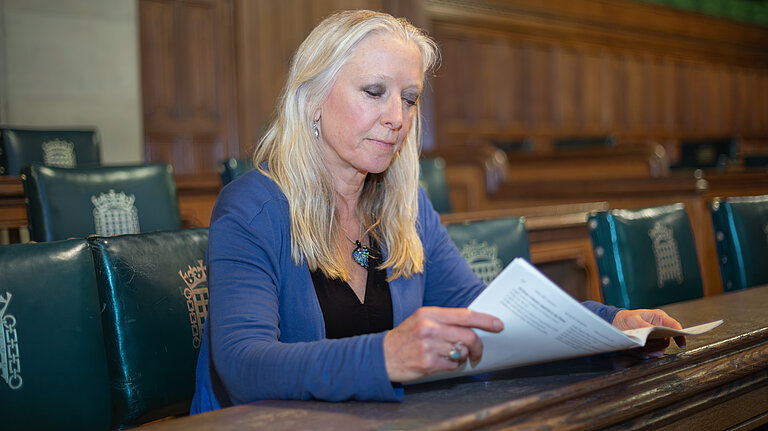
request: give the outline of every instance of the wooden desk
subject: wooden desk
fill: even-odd
[[[5,228],[27,227],[27,218],[26,207],[22,183],[18,177],[14,176],[0,176],[0,229]]]
[[[363,429],[389,430],[402,429],[449,430],[482,429],[597,429],[618,427],[634,429],[750,429],[768,421],[768,292],[767,286],[671,305],[663,308],[687,326],[723,318],[725,323],[707,334],[689,338],[687,351],[670,346],[665,357],[643,361],[618,353],[562,361],[407,387],[403,403],[368,403],[358,402],[330,403],[315,401],[265,401],[148,425],[141,429],[149,431],[176,430],[239,430],[258,429],[281,430],[310,429],[316,430]]]

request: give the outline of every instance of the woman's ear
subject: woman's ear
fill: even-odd
[[[321,110],[319,109],[317,110],[316,110],[313,116],[313,122],[315,122],[315,123],[319,121],[321,117]]]

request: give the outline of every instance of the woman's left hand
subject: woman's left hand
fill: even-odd
[[[636,310],[620,310],[616,315],[612,323],[614,327],[623,330],[654,326],[664,326],[676,329],[683,329],[679,322],[672,318],[665,312],[659,309],[638,309]],[[657,339],[649,339],[644,347],[631,350],[632,352],[645,359],[663,356],[665,350],[670,344],[669,338],[659,338]],[[681,348],[685,348],[686,342],[684,336],[673,337],[677,345]]]

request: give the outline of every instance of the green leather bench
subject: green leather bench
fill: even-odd
[[[95,166],[100,164],[100,140],[99,135],[95,129],[66,129],[44,128],[29,129],[15,128],[0,128],[0,175],[19,175],[23,167],[29,164],[34,163],[58,167],[74,167]]]
[[[25,430],[109,430],[111,419],[109,381],[95,271],[91,251],[86,240],[76,239],[56,242],[19,244],[0,246],[0,340],[0,428],[4,431]]]
[[[182,228],[175,183],[171,166],[163,163],[85,168],[58,168],[32,164],[22,169],[22,180],[27,203],[30,236],[33,241],[43,242],[95,234],[104,236],[160,230],[173,230]]]
[[[652,308],[671,303],[702,297],[703,291],[699,265],[693,235],[685,206],[681,203],[633,210],[615,209],[591,214],[588,219],[588,225],[594,248],[594,253],[600,275],[604,303],[625,308]]]
[[[136,426],[156,419],[187,414],[194,391],[195,370],[208,303],[206,252],[208,240],[208,228],[189,229],[71,240],[0,246],[0,257],[0,332],[0,430],[105,430]]]
[[[475,272],[484,282],[489,283],[516,257],[522,257],[530,262],[530,252],[524,216],[475,221],[446,225],[447,232],[459,250]]]
[[[445,161],[440,157],[420,158],[420,173],[419,182],[422,188],[424,189],[434,208],[439,213],[448,213],[452,212],[452,206],[450,196],[450,192],[445,173]]]
[[[186,414],[194,393],[195,369],[208,303],[206,252],[208,237],[207,227],[177,231],[157,232],[109,237],[90,237],[103,312],[102,316],[111,388],[113,427],[126,427],[165,417]]]
[[[768,284],[768,267],[766,260],[768,253],[768,195],[760,196],[731,197],[723,199],[715,199],[711,204],[711,213],[715,235],[717,253],[723,282],[724,291],[738,290],[758,285]]]

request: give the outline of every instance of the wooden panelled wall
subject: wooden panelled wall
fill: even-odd
[[[744,149],[760,151],[768,135],[768,29],[628,0],[450,0],[140,0],[139,6],[146,161],[170,161],[179,175],[193,175],[214,186],[218,164],[225,157],[249,155],[271,118],[293,51],[318,21],[332,10],[358,8],[378,9],[406,17],[431,31],[443,49],[443,64],[433,83],[437,148],[479,139],[501,142],[529,138],[537,151],[549,151],[552,136],[616,135],[620,144],[644,143],[650,138],[667,145],[673,160],[676,152],[674,141],[682,136],[740,136],[750,143]]]
[[[406,0],[139,0],[139,13],[145,162],[168,162],[173,165],[179,192],[182,215],[188,225],[207,226],[220,185],[219,166],[228,157],[248,157],[269,122],[288,70],[291,55],[317,22],[334,10],[367,8],[388,11],[399,16],[419,17],[422,3]]]
[[[209,181],[215,181],[216,163],[228,156],[238,154],[237,119],[233,41],[233,9],[231,0],[197,0],[191,1],[141,0],[139,5],[142,93],[145,151],[145,161],[150,162],[171,162],[177,174],[207,175]]]
[[[435,117],[438,133],[438,145],[450,145],[480,138],[498,142],[530,138],[536,151],[549,151],[552,137],[614,135],[620,144],[643,143],[651,139],[667,144],[673,161],[676,156],[675,140],[685,137],[730,136],[768,141],[768,29],[631,1],[601,0],[540,1],[460,0],[447,1],[431,0],[424,2],[434,35],[443,47],[443,64],[434,82]]]
[[[269,122],[284,82],[292,54],[313,27],[325,16],[335,10],[368,8],[387,11],[397,15],[417,17],[422,3],[405,0],[335,0],[331,1],[291,0],[139,0],[141,46],[141,65],[145,150],[145,161],[166,161],[172,163],[178,176],[195,175],[196,183],[211,187],[219,184],[217,173],[219,163],[228,157],[248,156]]]

